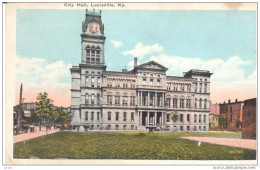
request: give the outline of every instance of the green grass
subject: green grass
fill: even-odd
[[[251,160],[256,160],[256,151],[216,145],[210,144],[202,143],[200,148],[196,142],[178,139],[178,137],[185,136],[241,136],[241,133],[220,133],[190,134],[162,133],[131,133],[117,132],[108,133],[110,132],[96,133],[58,133],[49,135],[29,140],[25,142],[21,142],[14,145],[14,158],[33,158],[50,159],[58,158],[81,159],[150,159],[191,160]]]

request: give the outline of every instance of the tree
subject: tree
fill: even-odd
[[[179,116],[177,112],[173,112],[171,115],[171,118],[174,122],[178,120],[179,118]]]
[[[62,130],[63,132],[63,127],[68,127],[71,120],[71,118],[69,114],[68,109],[61,107],[59,107],[58,110],[59,114],[58,119],[61,123],[62,125]]]
[[[219,123],[220,125],[224,125],[224,128],[228,128],[227,127],[228,118],[227,115],[223,114],[220,114],[219,117]]]
[[[38,116],[41,121],[39,121],[39,126],[41,130],[41,123],[44,119],[46,126],[46,133],[47,133],[50,121],[58,118],[58,112],[54,105],[50,103],[52,102],[51,101],[48,97],[48,95],[45,91],[43,94],[41,93],[38,94],[37,99],[38,101],[36,105],[36,109],[35,112],[37,116]]]

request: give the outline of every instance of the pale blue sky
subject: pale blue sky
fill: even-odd
[[[256,73],[256,11],[239,11],[231,10],[227,11],[215,10],[208,11],[166,10],[102,10],[102,20],[105,26],[105,36],[107,37],[105,47],[107,70],[120,71],[124,66],[128,66],[129,62],[133,60],[133,56],[129,55],[125,56],[122,52],[133,50],[139,42],[144,46],[151,46],[157,43],[163,50],[163,52],[147,54],[142,58],[141,63],[148,61],[153,56],[171,68],[167,73],[180,76],[181,72],[188,71],[183,69],[199,68],[200,69],[209,69],[213,72],[217,82],[223,81],[219,78],[223,74],[227,74],[229,66],[235,61],[236,68],[230,68],[230,72],[233,71],[243,75],[239,79],[239,75],[230,75],[230,77],[237,76],[236,83],[240,82]],[[19,57],[36,58],[41,58],[50,63],[61,60],[66,64],[78,65],[81,60],[81,40],[80,36],[82,29],[81,24],[85,17],[85,10],[36,10],[22,9],[17,11],[17,47],[16,52]],[[222,68],[218,70],[214,66],[205,68],[197,63],[193,66],[191,59],[202,59],[204,65],[217,59],[223,61],[219,63]],[[176,65],[186,65],[186,63],[174,63],[171,65],[166,61],[162,61],[162,54],[170,58],[176,56],[182,57],[180,61],[186,61],[192,64],[185,67],[181,67]],[[111,40],[121,41],[124,45],[119,48],[115,48],[111,42]],[[71,82],[71,76],[64,76],[58,79],[59,82]],[[220,75],[214,73],[218,71]],[[237,56],[240,58],[231,58]]]

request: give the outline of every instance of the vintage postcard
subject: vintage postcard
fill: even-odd
[[[256,126],[257,76],[257,3],[5,3],[5,16],[4,20],[5,42],[4,64],[5,72],[5,113],[4,163],[8,165],[125,165],[245,165],[253,169],[257,162],[257,130]]]

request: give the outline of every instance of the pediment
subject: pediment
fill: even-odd
[[[154,61],[150,61],[150,62],[145,63],[138,66],[139,68],[146,69],[150,69],[163,70],[167,70],[167,68],[158,63]]]

